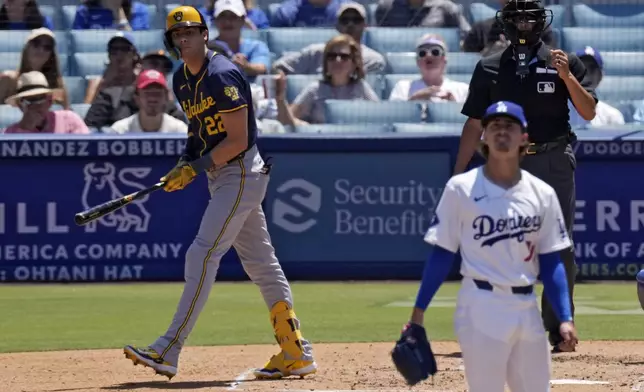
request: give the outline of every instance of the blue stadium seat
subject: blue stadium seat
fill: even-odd
[[[71,104],[78,104],[83,103],[85,98],[87,86],[87,82],[85,78],[78,76],[69,76],[64,78],[64,84],[66,88],[69,99]]]
[[[71,110],[72,110],[76,113],[82,118],[84,119],[91,105],[89,104],[80,103],[78,104],[72,104],[71,106]]]
[[[405,101],[391,102],[384,101],[378,102],[355,100],[327,100],[325,103],[325,116],[327,123],[336,124],[385,124],[397,122],[421,122],[421,105],[416,102],[409,102]]]
[[[245,27],[242,31],[242,38],[259,40],[266,41],[266,30],[252,30]],[[212,25],[209,29],[209,39],[215,39],[219,33],[217,29]]]
[[[414,74],[392,74],[384,75],[383,80],[383,84],[382,95],[383,99],[388,99],[390,95],[392,90],[398,81],[408,79],[414,80],[420,78],[420,74],[416,73]],[[447,74],[444,76],[452,80],[461,82],[469,84],[471,78],[471,74]]]
[[[604,62],[604,71],[605,75],[616,76],[637,76],[644,75],[644,52],[603,52],[602,55]]]
[[[108,61],[108,56],[106,52],[89,53],[79,52],[74,54],[71,69],[72,75],[77,76],[102,75]]]
[[[385,124],[310,124],[295,127],[295,132],[298,133],[308,133],[306,134],[317,133],[326,134],[331,133],[354,134],[385,133],[392,132],[392,128]]]
[[[325,43],[330,39],[339,34],[337,30],[329,28],[271,28],[266,30],[267,38],[267,43],[270,51],[280,57],[283,52],[292,51],[298,51],[308,45],[316,43]]]
[[[462,124],[466,121],[467,117],[460,113],[464,104],[453,102],[433,102],[427,106],[428,110],[428,122],[435,123],[451,123]]]
[[[378,22],[376,16],[376,12],[378,4],[376,3],[373,3],[366,5],[367,15],[367,22],[368,22],[370,26],[377,26]]]
[[[644,76],[605,76],[597,89],[597,94],[599,99],[605,101],[619,101],[644,99]]]
[[[590,6],[586,4],[575,4],[572,8],[573,17],[575,26],[580,27],[644,27],[644,4],[617,4],[594,5]]]
[[[71,30],[71,43],[75,52],[105,52],[107,47],[107,42],[116,34],[117,30],[93,30],[89,31],[83,30]],[[151,50],[164,49],[163,40],[163,30],[148,30],[146,31],[135,31],[131,32],[134,38],[137,49],[141,54]]]
[[[366,40],[366,45],[381,53],[394,52],[408,52],[415,49],[416,43],[424,34],[433,33],[441,35],[447,44],[449,51],[458,51],[460,47],[460,37],[458,28],[434,28],[412,27],[393,28],[387,27],[372,27],[367,29]]]
[[[495,17],[496,13],[498,9],[485,3],[475,2],[470,5],[470,11],[473,23]],[[547,5],[546,8],[552,10],[553,15],[552,28],[560,28],[564,26],[566,10],[565,6],[561,5]]]
[[[462,125],[455,123],[393,123],[394,128],[394,132],[401,133],[434,133],[438,134],[443,133],[458,133],[462,132]]]
[[[276,13],[279,8],[280,8],[281,4],[279,3],[272,3],[267,5],[267,16],[269,20],[270,25],[274,25],[273,21]]]
[[[68,26],[65,26],[61,12],[59,12],[59,9],[52,5],[39,5],[39,9],[42,15],[48,17],[52,20],[54,30],[55,29],[64,29]]]
[[[13,70],[18,70],[22,53],[23,52],[4,52],[0,54],[0,71]],[[58,55],[61,73],[65,76],[69,75],[68,68],[68,55]]]
[[[446,73],[465,74],[472,74],[481,56],[477,53],[450,52],[447,56],[448,59]],[[399,74],[408,74],[418,72],[418,69],[416,63],[416,52],[406,52],[404,53],[387,53],[386,57],[390,73]]]
[[[23,115],[21,111],[16,107],[10,105],[2,104],[0,106],[0,129],[4,129],[8,126],[15,123],[20,121]]]
[[[644,51],[644,28],[597,28],[569,27],[563,29],[563,48],[567,51],[573,51],[589,45],[600,51]]]
[[[71,29],[76,15],[77,5],[66,5],[62,6],[62,20],[64,24],[64,28]],[[148,8],[149,12],[149,24],[151,28],[155,28],[158,23],[157,6],[153,4],[146,4]],[[164,28],[163,24],[162,26],[158,28]]]
[[[321,79],[320,75],[310,74],[312,75],[289,75],[287,78],[287,89],[286,93],[288,102],[292,103],[299,93],[310,84]],[[365,79],[370,85],[378,96],[378,97],[382,97],[382,92],[383,86],[379,76],[375,74],[367,74]],[[257,80],[261,84],[261,78]]]
[[[0,30],[0,52],[21,52],[28,36],[32,32],[29,30]],[[54,31],[57,43],[56,48],[59,55],[68,53],[68,37],[66,31],[56,30],[58,31]]]

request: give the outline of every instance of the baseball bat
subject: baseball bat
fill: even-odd
[[[159,182],[147,188],[104,203],[81,212],[77,213],[74,218],[75,222],[79,227],[100,218],[117,210],[127,205],[133,201],[141,198],[148,194],[164,187],[166,182]]]

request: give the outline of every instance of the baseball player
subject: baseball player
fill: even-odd
[[[545,293],[550,300],[560,321],[559,331],[568,345],[577,344],[576,330],[573,324],[565,270],[558,252],[570,246],[560,206],[553,188],[518,166],[527,146],[527,125],[523,109],[513,102],[500,101],[489,106],[482,117],[483,130],[481,152],[487,160],[485,165],[455,176],[448,181],[425,239],[434,249],[426,265],[416,303],[402,339],[412,333],[412,342],[424,340],[424,313],[430,301],[450,271],[455,253],[460,249],[462,257],[461,273],[463,277],[455,314],[455,330],[462,352],[469,392],[503,392],[506,381],[512,392],[549,392],[550,368],[550,353],[546,333],[540,317],[534,286],[540,273],[543,281]],[[407,366],[408,362],[395,357],[398,366]]]
[[[289,284],[274,253],[261,203],[264,198],[269,178],[270,165],[265,164],[256,147],[257,132],[249,83],[241,70],[225,56],[207,49],[208,28],[201,14],[192,6],[179,6],[167,15],[164,43],[169,53],[183,60],[183,64],[173,75],[173,89],[189,121],[189,131],[185,151],[178,163],[161,181],[166,181],[165,190],[170,192],[182,189],[192,182],[197,175],[206,172],[211,197],[203,216],[197,236],[186,253],[184,290],[169,329],[149,347],[139,348],[128,346],[124,348],[125,355],[136,364],[142,364],[171,379],[176,374],[181,350],[206,302],[215,279],[221,257],[234,246],[249,277],[258,286],[270,312],[270,321],[282,351],[253,373],[258,378],[279,378],[293,375],[303,376],[317,372],[317,365],[313,358],[311,345],[302,335],[299,322],[293,309],[293,298]]]

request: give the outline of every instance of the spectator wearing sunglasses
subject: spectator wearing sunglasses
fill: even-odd
[[[246,9],[242,0],[218,0],[215,4],[214,18],[214,23],[218,33],[216,40],[221,41],[226,43],[233,53],[232,61],[242,69],[252,84],[257,75],[266,74],[270,68],[270,53],[267,45],[263,41],[241,37],[242,30],[246,17]]]
[[[286,74],[319,74],[322,70],[324,59],[324,50],[326,43],[316,43],[303,48],[300,52],[288,53],[276,61],[273,65],[273,72],[279,72],[280,71]],[[363,33],[367,26],[366,21],[366,10],[364,6],[358,3],[352,2],[342,4],[338,10],[336,28],[340,34],[346,34],[352,37],[358,43],[362,42]],[[363,44],[360,46],[364,69],[365,73],[380,73],[385,69],[386,63],[384,57],[379,53]]]
[[[448,59],[447,58],[448,48],[444,41],[439,35],[433,34],[426,34],[418,41],[416,49],[416,59],[421,78],[413,80],[402,80],[398,81],[392,90],[389,99],[393,101],[416,100],[422,100],[435,102],[446,101],[465,102],[469,88],[468,84],[451,80],[445,76],[445,71]]]
[[[325,109],[324,102],[328,99],[363,100],[378,101],[378,96],[364,79],[365,74],[362,63],[361,51],[355,40],[346,34],[342,34],[329,40],[324,51],[324,62],[322,74],[322,80],[314,82],[305,88],[295,99],[293,105],[289,107],[286,101],[286,89],[278,87],[285,85],[286,75],[282,74],[278,75],[276,98],[278,109],[278,120],[285,125],[293,125],[320,124],[325,123]]]
[[[465,37],[463,44],[463,51],[468,52],[477,52],[484,56],[506,49],[509,43],[503,36],[503,27],[495,16],[475,23]],[[554,42],[554,38],[552,30],[548,27],[540,38],[549,46],[553,46]],[[509,0],[499,0],[501,10]]]
[[[107,46],[108,60],[105,70],[102,76],[89,78],[86,92],[85,103],[91,104],[99,91],[110,89],[116,93],[119,93],[124,88],[133,84],[136,78],[140,61],[140,58],[131,33],[123,32],[117,32],[108,42]]]
[[[54,98],[55,89],[51,89],[45,75],[38,71],[30,71],[20,75],[17,85],[17,93],[9,97],[4,103],[19,107],[23,114],[22,119],[17,123],[10,125],[4,132],[8,134],[15,133],[44,133],[67,134],[88,134],[89,130],[81,118],[75,112],[67,110],[51,111]]]
[[[126,0],[84,0],[82,4],[78,6],[72,28],[76,30],[85,29],[114,29],[130,31],[142,30],[146,30],[150,29],[149,18],[149,10],[147,5],[138,1]]]
[[[376,17],[377,25],[383,27],[408,27],[413,26],[445,28],[452,27],[458,27],[462,34],[468,33],[471,27],[464,14],[462,6],[450,0],[379,0],[376,12]]]
[[[598,101],[595,109],[596,113],[595,117],[589,122],[581,117],[570,100],[568,101],[570,117],[570,123],[572,127],[585,126],[589,124],[593,126],[621,125],[625,124],[625,120],[623,114],[616,108],[602,101]],[[584,65],[586,69],[586,77],[590,82],[592,88],[596,90],[603,78],[603,59],[600,52],[589,46],[583,49],[577,50],[576,54]]]
[[[343,3],[348,2],[348,0],[285,0],[276,11],[272,18],[271,23],[272,27],[331,27],[336,22],[338,10]]]
[[[108,54],[109,62],[106,67],[106,71],[98,83],[97,92],[85,117],[85,122],[89,127],[98,128],[108,127],[117,121],[130,116],[138,112],[139,108],[135,98],[135,82],[140,69],[140,59],[131,34],[127,32],[118,32],[108,43]],[[165,112],[178,119],[185,122],[185,116],[175,102],[168,101]],[[92,93],[88,85],[88,95]],[[97,81],[90,81],[95,85]]]
[[[39,28],[33,30],[27,38],[23,48],[19,66],[17,71],[11,70],[3,72],[0,76],[0,101],[4,101],[7,97],[16,93],[17,87],[17,83],[19,76],[26,72],[33,71],[38,71],[44,74],[48,81],[49,85],[56,90],[54,97],[54,104],[62,105],[64,109],[69,109],[70,104],[66,90],[64,85],[63,78],[59,63],[59,58],[56,49],[56,40],[53,32],[46,28]]]

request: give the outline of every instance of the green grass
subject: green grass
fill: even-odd
[[[129,344],[147,345],[165,331],[172,317],[182,290],[182,284],[123,284],[119,285],[12,285],[0,286],[0,352],[33,351],[67,349],[114,348]],[[297,313],[302,322],[305,336],[314,342],[349,342],[394,341],[410,312],[410,306],[385,306],[394,302],[413,302],[418,283],[294,283],[293,287]],[[248,283],[216,283],[187,345],[214,345],[274,343],[266,307],[256,286]],[[582,339],[605,340],[642,340],[641,332],[644,321],[644,311],[636,314],[581,314],[576,318]],[[634,283],[576,285],[577,305],[596,310],[638,310]],[[434,340],[454,339],[452,328],[453,302],[459,286],[455,284],[446,284],[441,288],[434,306],[430,306],[426,317],[428,330]]]

